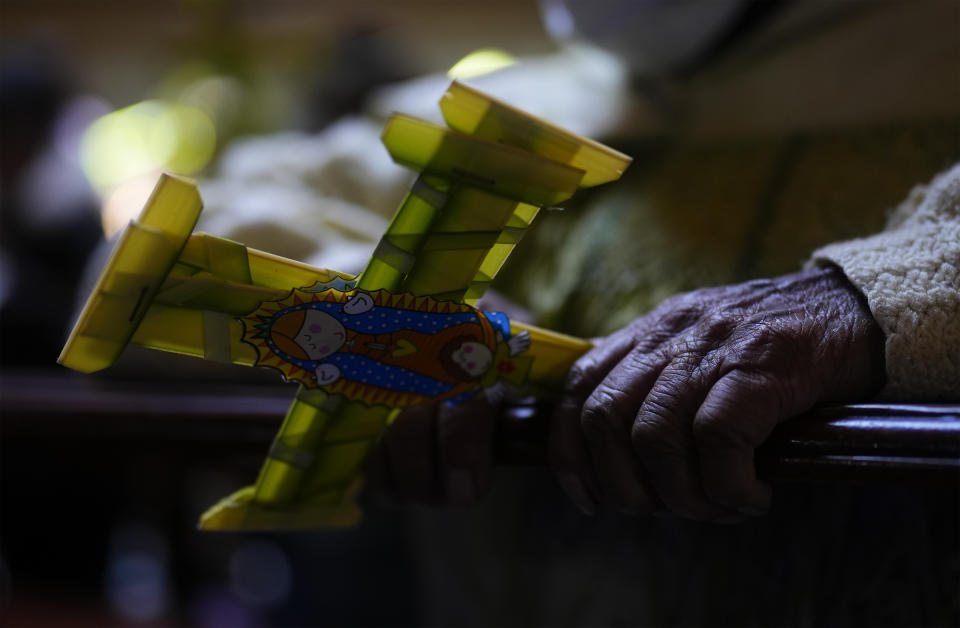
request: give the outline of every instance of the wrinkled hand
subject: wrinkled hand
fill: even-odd
[[[412,407],[405,410],[379,439],[368,461],[367,486],[369,492],[387,500],[433,504],[469,504],[479,499],[489,488],[494,458],[494,435],[499,403],[505,393],[503,386],[496,386],[473,399],[453,407],[443,404]],[[479,310],[505,312],[511,320],[530,322],[533,316],[520,306],[494,291],[490,291],[475,305]],[[512,337],[511,349],[525,350],[530,341],[527,332]]]
[[[367,482],[370,492],[389,501],[431,504],[470,504],[479,499],[489,487],[493,462],[494,432],[497,410],[481,396],[456,406],[441,404],[412,407],[404,411],[386,431],[377,443],[368,461]]]
[[[857,400],[876,392],[883,384],[883,335],[864,303],[837,268],[818,268],[774,279],[700,290],[668,299],[651,312],[602,341],[576,363],[568,377],[563,398],[555,414],[550,437],[550,456],[562,486],[579,509],[592,514],[602,502],[633,515],[666,511],[693,519],[725,521],[763,513],[770,507],[770,488],[755,477],[754,449],[766,439],[778,422],[798,415],[819,402]]]

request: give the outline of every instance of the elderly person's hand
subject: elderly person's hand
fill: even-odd
[[[481,396],[456,406],[438,404],[412,407],[404,411],[378,441],[370,457],[367,474],[368,488],[380,498],[401,502],[415,502],[429,504],[468,504],[474,502],[488,489],[492,470],[496,410]]]
[[[770,502],[770,488],[755,477],[754,452],[779,422],[797,415],[821,402],[863,400],[883,385],[883,336],[862,298],[837,268],[817,268],[775,279],[704,289],[670,298],[648,314],[600,342],[577,362],[570,374],[551,428],[550,455],[562,486],[580,510],[592,514],[602,502],[633,515],[664,512],[695,519],[725,521],[766,512]]]
[[[494,434],[498,409],[487,402],[483,394],[457,406],[438,404],[412,407],[405,410],[380,438],[370,456],[367,473],[367,487],[370,492],[389,501],[468,505],[480,498],[489,489],[494,453]],[[529,322],[533,316],[520,306],[491,290],[476,304],[479,310],[505,312],[511,320]]]

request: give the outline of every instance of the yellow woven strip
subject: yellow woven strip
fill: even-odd
[[[190,180],[164,175],[160,179],[137,220],[129,225],[118,242],[79,317],[58,360],[62,364],[79,371],[90,372],[105,368],[115,361],[131,338],[165,278],[172,268],[198,217],[202,205],[195,186]]]
[[[201,272],[189,277],[169,277],[156,297],[156,302],[166,305],[223,312],[236,316],[243,316],[256,309],[264,301],[280,299],[288,294],[290,290],[280,290],[245,284],[240,284],[218,278],[205,272]]]
[[[530,335],[531,342],[528,351],[523,354],[534,358],[532,368],[528,378],[530,383],[551,388],[558,388],[562,385],[569,370],[575,361],[593,346],[590,341],[511,321],[511,336],[526,330]]]
[[[276,437],[287,449],[296,449],[312,456],[319,447],[328,424],[329,415],[317,406],[298,398],[292,404]],[[264,462],[256,484],[255,501],[262,504],[273,504],[288,503],[296,499],[308,469],[292,464],[287,461],[268,457]]]
[[[416,257],[423,240],[429,232],[441,208],[446,202],[450,183],[438,177],[420,176],[403,200],[359,280],[358,287],[369,291],[382,289],[399,291],[405,277],[416,265]]]
[[[289,291],[292,287],[301,287],[310,286],[318,282],[327,282],[339,277],[349,281],[353,276],[335,271],[316,267],[247,247],[248,264],[253,285]]]
[[[206,240],[207,254],[210,265],[210,272],[214,275],[241,284],[248,284],[252,282],[247,252],[247,247],[242,244],[223,238],[208,236]]]
[[[589,187],[618,179],[632,161],[630,157],[592,140],[582,137],[535,117],[460,83],[453,82],[439,102],[446,122],[452,129],[480,138],[513,146],[579,169],[585,172],[580,187]]]
[[[230,330],[231,317],[225,313],[204,310],[202,318],[203,324],[203,357],[208,360],[224,363],[231,363]]]
[[[388,121],[382,138],[389,152],[396,162],[414,169],[459,181],[504,197],[542,206],[557,204],[569,198],[576,190],[583,176],[583,171],[517,148],[457,133],[421,120],[397,114]]]
[[[206,353],[204,311],[200,310],[166,306],[155,302],[142,320],[130,342],[153,349],[204,358]],[[230,357],[231,362],[251,367],[257,359],[256,349],[240,340],[242,336],[242,325],[235,320],[227,320]]]
[[[488,249],[484,248],[441,250],[422,252],[418,257],[418,266],[403,285],[403,290],[420,296],[432,295],[438,298],[442,294],[452,292],[462,294],[471,283]]]

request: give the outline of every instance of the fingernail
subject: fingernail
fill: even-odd
[[[573,473],[569,472],[558,472],[558,480],[561,486],[568,496],[583,513],[592,516],[596,514],[596,504],[594,499],[580,477]]]
[[[471,471],[464,469],[449,469],[446,474],[446,489],[447,495],[452,503],[463,504],[473,503],[477,496],[477,489],[474,475]]]
[[[759,516],[763,516],[768,514],[768,509],[752,506],[744,506],[737,509],[739,513],[748,516],[754,517]]]

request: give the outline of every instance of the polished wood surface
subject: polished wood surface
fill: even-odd
[[[266,450],[292,398],[291,386],[243,385],[185,381],[132,381],[37,374],[7,374],[0,377],[0,404],[3,439],[51,441],[81,439],[93,447],[133,447],[149,445],[152,450],[169,448],[171,452],[195,447],[248,454]],[[960,405],[909,404],[857,404],[818,408],[805,415],[781,424],[756,454],[760,475],[776,481],[960,481]],[[546,465],[545,443],[550,410],[547,403],[510,405],[498,419],[497,460],[503,465]]]

